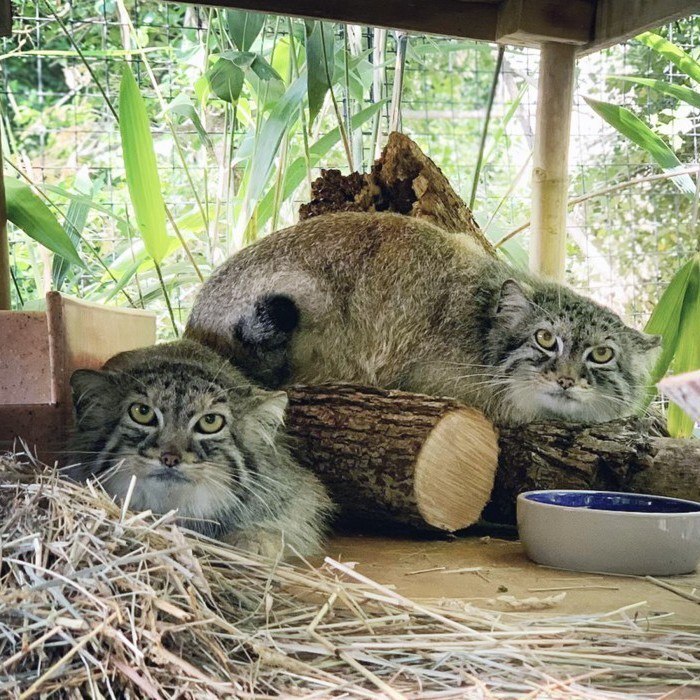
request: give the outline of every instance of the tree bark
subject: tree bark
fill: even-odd
[[[441,170],[420,149],[409,137],[393,131],[381,156],[374,164],[370,173],[362,174],[356,172],[344,177],[338,170],[323,170],[321,176],[312,184],[312,200],[299,208],[300,219],[340,211],[353,211],[374,212],[391,211],[430,221],[447,231],[462,233],[470,236],[488,253],[495,256],[495,251],[478,226],[469,208],[453,189]]]
[[[297,458],[319,476],[341,508],[342,522],[368,530],[378,525],[452,531],[466,527],[480,519],[501,524],[514,524],[517,494],[525,490],[563,488],[626,491],[700,500],[700,443],[655,436],[655,421],[635,418],[594,425],[540,423],[517,427],[501,427],[497,433],[480,413],[454,400],[374,388],[331,384],[318,386],[296,386],[289,389],[290,405],[287,421]]]
[[[497,463],[497,436],[492,426],[481,413],[456,401],[397,391],[344,385],[322,385],[313,387],[295,386],[288,391],[290,400],[287,424],[298,460],[317,474],[328,488],[331,496],[341,507],[341,518],[347,525],[405,525],[421,529],[459,530],[477,521],[492,489]]]

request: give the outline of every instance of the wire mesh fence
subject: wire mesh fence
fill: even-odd
[[[313,125],[297,110],[294,125],[281,134],[272,169],[258,198],[247,198],[251,157],[272,111],[269,88],[253,81],[235,104],[215,99],[206,81],[214,60],[233,49],[224,10],[169,3],[115,0],[17,0],[13,36],[2,45],[2,117],[6,173],[33,185],[78,241],[89,268],[61,281],[66,291],[92,300],[148,306],[164,312],[163,293],[143,250],[128,202],[117,117],[119,85],[125,62],[131,65],[149,110],[163,193],[179,234],[185,239],[203,277],[238,247],[272,229],[293,222],[299,204],[309,197],[309,181],[324,167],[367,169],[391,127],[399,124],[443,170],[466,202],[475,194],[474,207],[478,221],[495,242],[519,227],[524,229],[510,241],[512,256],[526,260],[530,162],[535,124],[538,51],[508,47],[498,78],[478,177],[477,162],[499,50],[494,45],[344,26],[335,26],[335,101],[327,96]],[[681,83],[686,77],[636,41],[579,60],[571,144],[570,197],[586,197],[600,190],[609,190],[570,208],[567,281],[642,325],[670,276],[697,247],[692,201],[668,179],[654,179],[661,172],[645,152],[607,126],[583,99],[590,96],[630,107],[666,139],[686,166],[699,162],[698,109],[617,79],[626,74]],[[306,27],[301,20],[268,16],[252,49],[270,64],[288,91],[299,73]],[[30,303],[57,282],[48,253],[12,228],[11,237],[15,303]],[[179,324],[183,323],[200,280],[176,238],[163,268]],[[700,52],[700,24],[693,18],[662,29],[667,37],[696,57]],[[302,175],[290,190],[286,178],[298,161]],[[341,122],[349,141],[335,135]],[[629,187],[618,187],[634,179],[647,180]],[[402,77],[400,94],[394,85]],[[173,332],[163,323],[163,335]]]

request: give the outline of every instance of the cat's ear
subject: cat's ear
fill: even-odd
[[[114,394],[115,386],[113,373],[107,371],[80,369],[73,372],[70,381],[73,403],[78,426],[82,428],[96,427],[104,424],[108,409],[114,406]]]
[[[496,315],[508,318],[515,318],[524,314],[532,308],[531,303],[523,286],[514,279],[507,279],[502,285],[500,291],[498,301],[496,308]]]
[[[256,390],[252,395],[244,420],[247,429],[255,431],[260,439],[270,443],[272,442],[278,429],[284,424],[285,413],[288,405],[288,395],[282,391],[270,391]]]

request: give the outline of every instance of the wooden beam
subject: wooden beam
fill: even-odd
[[[283,15],[397,29],[420,33],[435,34],[495,42],[499,5],[498,0],[470,2],[459,0],[354,0],[350,2],[342,0],[241,0],[185,0],[200,5],[209,5]]]
[[[543,42],[552,41],[577,45],[589,44],[593,36],[595,13],[595,0],[570,0],[566,2],[559,0],[503,0],[499,12],[497,30],[497,42],[508,44],[538,45]]]
[[[568,173],[568,157],[575,68],[576,47],[572,45],[548,43],[542,46],[540,63],[536,128],[533,162],[532,187],[532,206],[530,248],[530,268],[536,274],[557,281],[562,281],[565,269]]]
[[[646,30],[653,29],[678,19],[700,12],[700,0],[598,0],[596,12],[594,38],[582,49],[582,53],[588,53],[620,43]]]
[[[0,37],[10,37],[12,33],[12,9],[11,0],[0,0]]]

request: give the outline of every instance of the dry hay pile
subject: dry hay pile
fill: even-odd
[[[659,697],[659,687],[700,686],[700,636],[689,628],[672,630],[656,620],[633,621],[634,606],[615,615],[539,619],[480,610],[471,606],[424,606],[410,601],[354,572],[352,567],[327,559],[323,567],[272,565],[214,542],[184,534],[166,518],[123,512],[100,492],[61,481],[51,471],[19,466],[15,459],[0,459],[1,566],[0,571],[0,695],[4,697],[187,698],[313,696],[319,698],[342,697],[440,698],[467,697],[572,698]]]

